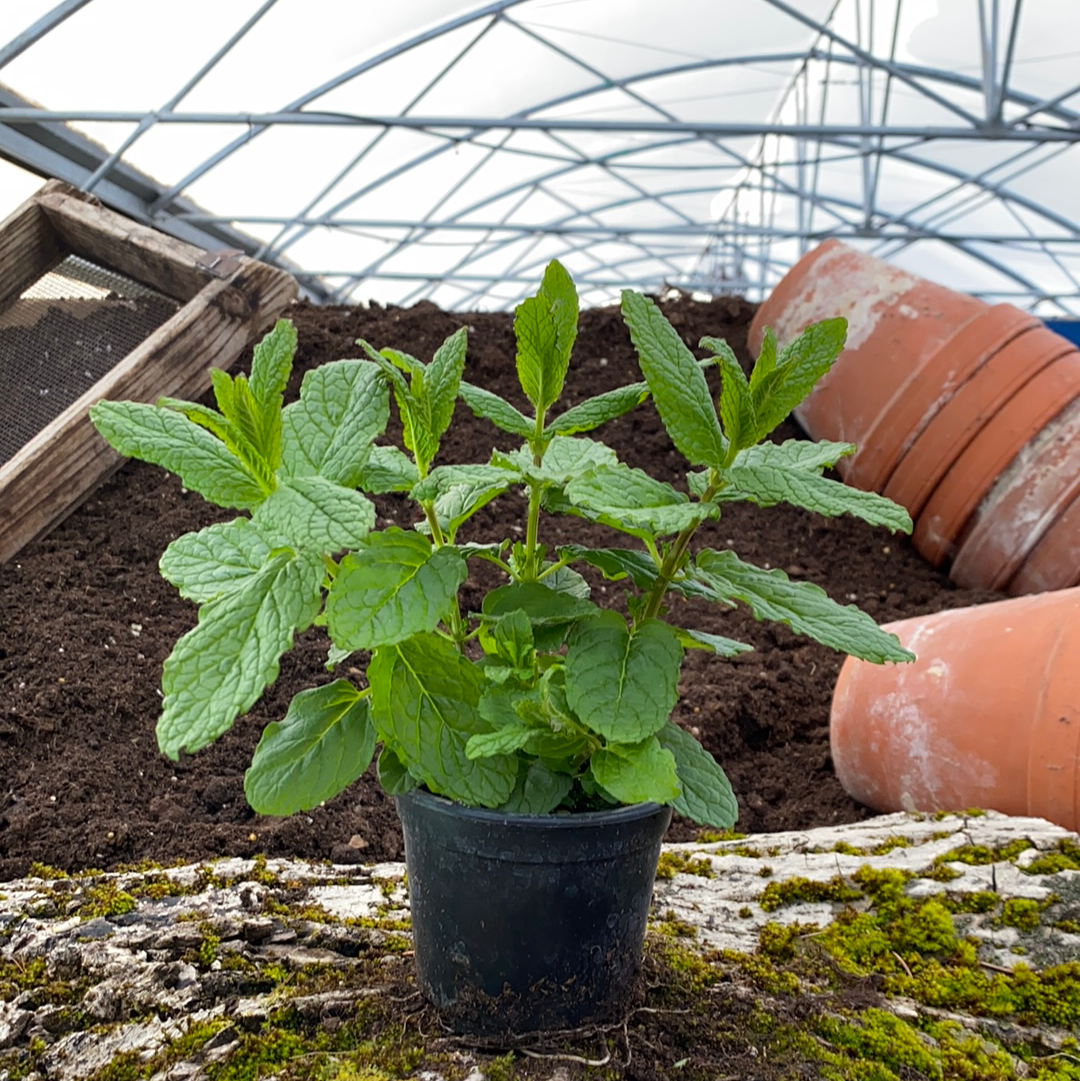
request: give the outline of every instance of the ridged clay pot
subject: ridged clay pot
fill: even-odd
[[[1004,589],[1052,525],[1080,493],[1080,398],[1077,398],[1026,445],[997,480],[993,488],[982,501],[960,540],[950,571],[953,581],[966,588]]]
[[[1016,596],[1072,587],[1080,585],[1080,495],[1058,517],[1028,555],[1015,576],[1005,587],[1005,591]]]
[[[1070,350],[1068,343],[1042,326],[1034,316],[1027,316],[1016,335],[995,333],[988,313],[987,317],[972,322],[942,348],[942,352],[967,353],[977,359],[968,378],[950,394],[913,440],[881,492],[905,507],[913,517],[917,517],[938,484],[979,431],[1026,381],[1047,365]],[[976,341],[972,340],[974,333],[990,332]],[[1001,305],[990,310],[995,313],[1010,306]]]
[[[913,540],[918,551],[935,566],[956,555],[958,541],[969,521],[1003,472],[1029,442],[1069,403],[1080,394],[1080,351],[1071,348],[1032,377],[988,420],[956,459],[951,469],[945,474],[915,521]]]
[[[1074,831],[1080,826],[1080,603],[1080,589],[1066,589],[908,619],[886,625],[918,659],[913,663],[882,667],[849,657],[842,667],[833,696],[830,731],[833,762],[842,786],[857,800],[879,811],[951,811],[974,807],[1042,817]]]
[[[759,308],[750,329],[750,346],[757,353],[766,325],[773,328],[781,344],[796,337],[806,326],[826,318],[842,316],[848,320],[848,336],[844,353],[806,401],[796,409],[796,418],[813,438],[852,442],[860,448],[856,454],[837,463],[837,470],[850,484],[879,491],[909,442],[910,432],[891,428],[886,419],[922,377],[924,369],[961,327],[988,311],[986,303],[901,270],[830,239],[804,256],[786,275]]]

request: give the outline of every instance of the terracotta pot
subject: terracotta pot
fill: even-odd
[[[1028,555],[1015,576],[1005,587],[1005,591],[1016,596],[1072,587],[1080,585],[1080,495],[1061,513]]]
[[[1080,398],[1077,398],[1025,446],[998,478],[990,492],[981,502],[960,540],[949,574],[956,583],[966,588],[1003,589],[1056,520],[1080,493]]]
[[[979,505],[1007,466],[1061,409],[1080,394],[1080,351],[1070,349],[1033,376],[988,420],[955,460],[916,519],[912,540],[920,553],[936,567],[956,553],[956,542]]]
[[[807,326],[822,319],[843,316],[849,322],[845,352],[807,400],[795,410],[797,419],[814,438],[854,442],[860,451],[838,463],[838,471],[849,483],[878,491],[910,440],[910,431],[893,428],[887,421],[890,411],[902,406],[911,388],[918,386],[925,367],[958,330],[990,309],[984,302],[915,276],[831,239],[807,254],[785,276],[756,313],[750,332],[751,349],[757,353],[766,326],[771,326],[782,344],[794,338]]]
[[[843,664],[833,697],[831,721],[832,757],[840,781],[851,796],[878,811],[950,811],[974,807],[1042,817],[1072,830],[1080,826],[1080,650],[1080,589],[1067,589],[909,619],[885,625],[919,658],[915,663],[884,667],[850,658]]]
[[[980,357],[967,380],[953,392],[914,439],[882,490],[883,494],[904,506],[914,518],[918,516],[938,484],[982,427],[1026,381],[1053,361],[1071,350],[1070,344],[1041,325],[1035,317],[1029,316],[1020,333],[1004,341],[996,336],[971,345],[971,354]],[[954,345],[959,350],[970,332],[981,331],[991,325],[989,319],[980,319],[962,329]],[[954,349],[953,343],[947,343],[942,352]]]

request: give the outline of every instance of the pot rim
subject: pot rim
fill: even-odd
[[[580,828],[591,828],[608,824],[632,822],[671,810],[670,806],[651,802],[618,806],[608,810],[538,814],[526,814],[479,807],[471,807],[432,793],[421,787],[395,796],[395,801],[410,800],[422,805],[428,810],[459,819],[489,823],[496,822],[509,827],[532,828],[540,827],[561,830]]]

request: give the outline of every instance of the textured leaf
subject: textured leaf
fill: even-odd
[[[657,741],[674,757],[681,794],[670,802],[677,812],[699,824],[721,829],[729,829],[734,825],[738,815],[738,808],[729,780],[713,757],[688,733],[673,723],[669,723],[656,734]]]
[[[493,455],[493,462],[503,462],[520,471],[523,476],[538,481],[563,485],[573,478],[599,467],[614,467],[619,463],[615,452],[600,442],[580,437],[557,436],[549,443],[540,466],[534,464],[532,451],[526,446],[509,455]]]
[[[430,406],[430,421],[433,435],[437,439],[441,438],[449,425],[457,400],[459,386],[465,362],[467,345],[467,329],[462,327],[447,338],[435,353],[426,371],[425,384]]]
[[[381,494],[397,491],[408,491],[419,481],[419,474],[411,458],[397,448],[390,446],[373,446],[356,479],[355,487],[371,494]]]
[[[385,744],[380,750],[376,765],[377,769],[377,777],[382,788],[391,796],[404,794],[417,788],[419,783],[408,771],[397,756]]]
[[[372,441],[384,431],[389,417],[389,405],[385,382],[377,366],[362,360],[342,360],[321,365],[305,374],[298,401],[284,408],[282,419],[282,473],[287,477],[319,475],[347,487],[358,487],[370,453]]]
[[[502,727],[491,732],[475,734],[469,738],[466,747],[466,755],[471,760],[503,754],[511,754],[527,745],[536,731],[530,726],[518,725]]]
[[[756,619],[776,621],[831,648],[874,662],[913,660],[913,654],[902,648],[896,636],[879,628],[869,616],[853,605],[840,606],[814,583],[792,581],[779,569],[767,571],[744,562],[731,552],[706,549],[698,554],[694,573],[698,580],[712,590],[718,598],[740,600],[748,604]]]
[[[515,309],[514,328],[517,345],[517,369],[520,385],[537,412],[544,412],[558,399],[564,382],[577,330],[578,306],[576,291],[568,274],[557,261],[552,261],[546,269],[542,283],[537,295],[526,300]]]
[[[544,436],[549,439],[557,435],[568,436],[595,429],[610,420],[623,415],[642,403],[649,397],[648,383],[640,382],[626,385],[590,398],[568,409],[546,425]]]
[[[640,470],[621,465],[614,468],[595,469],[570,481],[564,489],[566,497],[575,505],[602,514],[607,523],[644,531],[656,536],[674,534],[701,521],[718,516],[718,510],[710,504],[691,503],[684,494],[665,483],[656,480]]]
[[[486,619],[494,621],[511,612],[519,609],[525,612],[534,627],[565,623],[599,612],[597,606],[589,601],[549,589],[539,582],[519,582],[496,588],[487,593],[482,604],[482,612]]]
[[[670,751],[662,747],[654,735],[637,744],[609,746],[593,753],[590,759],[590,771],[592,776],[603,789],[622,804],[649,802],[667,804],[679,797],[680,790],[675,761]]]
[[[249,804],[257,813],[265,815],[289,815],[302,810],[308,810],[337,795],[358,779],[370,763],[375,750],[376,736],[368,701],[346,680],[337,680],[328,685],[303,691],[295,695],[282,722],[267,724],[244,778],[244,788]]]
[[[437,466],[422,480],[415,485],[410,493],[411,497],[419,502],[436,499],[456,487],[463,486],[480,489],[502,485],[502,489],[521,479],[512,471],[498,466],[481,464]]]
[[[777,468],[792,469],[819,474],[824,468],[833,466],[841,458],[855,453],[855,444],[826,441],[814,442],[798,439],[776,443],[767,442],[741,450],[732,464],[739,467],[754,467],[765,466]]]
[[[677,629],[677,634],[680,642],[685,648],[700,649],[725,658],[729,658],[739,654],[753,651],[753,646],[729,638],[694,629]]]
[[[729,500],[734,493],[763,507],[784,503],[829,516],[849,514],[873,525],[885,526],[893,531],[911,532],[912,522],[905,508],[878,494],[858,489],[804,470],[776,468],[771,466],[735,466],[724,472],[722,497]]]
[[[572,597],[587,600],[591,595],[591,587],[583,576],[568,566],[563,566],[546,573],[540,581],[545,587],[556,592],[564,593]]]
[[[689,349],[653,302],[642,295],[627,290],[622,293],[622,311],[638,354],[640,365],[663,423],[675,446],[692,465],[717,466],[723,463],[727,449],[704,374]]]
[[[141,403],[101,401],[90,408],[90,417],[96,428],[112,447],[122,454],[161,466],[180,477],[185,487],[197,492],[210,502],[226,508],[250,509],[261,503],[267,493],[257,476],[215,436],[183,415],[172,410]]]
[[[565,773],[553,771],[539,761],[532,761],[520,772],[514,789],[509,798],[498,809],[513,814],[546,815],[558,808],[573,787],[573,778]]]
[[[182,597],[200,603],[211,600],[242,585],[262,569],[272,550],[286,544],[285,538],[271,530],[258,527],[248,518],[238,518],[228,522],[217,523],[198,531],[181,535],[167,546],[158,564],[163,577],[177,587]]]
[[[699,346],[711,352],[716,361],[723,361],[729,359],[737,362],[737,358],[733,350],[725,339],[720,339],[710,336],[703,336],[699,342]]]
[[[756,370],[751,374],[750,384],[757,424],[753,443],[761,440],[786,418],[809,394],[818,380],[831,368],[843,349],[847,325],[842,317],[820,322],[809,327],[797,338],[784,347],[776,357],[775,364],[760,375]]]
[[[529,420],[512,405],[493,393],[462,380],[459,389],[459,395],[476,416],[488,420],[501,430],[522,438],[531,438],[535,432],[535,423]]]
[[[319,476],[294,477],[277,488],[254,512],[253,520],[258,527],[286,536],[290,545],[313,548],[321,552],[331,553],[360,545],[374,527],[376,517],[374,504],[362,494]]]
[[[558,548],[560,557],[584,562],[600,570],[606,579],[616,581],[629,577],[638,589],[649,589],[658,577],[658,569],[648,554],[642,551],[629,549],[591,549],[580,546],[571,545]]]
[[[297,346],[297,333],[293,324],[287,319],[278,319],[274,326],[254,348],[249,385],[255,401],[261,406],[275,406],[280,410],[281,398],[286,388]]]
[[[320,557],[286,550],[273,555],[258,572],[235,589],[202,606],[196,627],[179,639],[163,666],[163,711],[157,725],[158,746],[168,757],[176,759],[182,749],[191,753],[211,743],[232,725],[237,715],[246,712],[260,696],[264,688],[277,677],[280,655],[292,645],[294,633],[309,627],[320,609],[323,568]]]
[[[724,431],[731,446],[739,449],[755,444],[757,426],[754,406],[748,382],[737,360],[732,356],[723,356],[720,361],[722,388],[720,403],[720,412]]]
[[[293,323],[281,318],[254,348],[251,375],[248,386],[254,405],[254,417],[257,427],[256,445],[272,472],[281,464],[282,412],[283,395],[291,372],[297,344],[297,335]]]
[[[631,632],[620,614],[613,612],[602,612],[577,623],[569,638],[565,666],[566,694],[569,705],[588,728],[610,740],[634,744],[655,732],[665,723],[677,700],[682,651],[675,630],[660,620],[646,620]]]
[[[329,632],[335,644],[342,648],[369,649],[397,642],[423,631],[434,630],[467,574],[465,559],[448,547],[436,549],[422,535],[395,528],[369,535],[366,544],[343,559],[331,588],[326,607]]]
[[[490,730],[477,709],[483,684],[483,674],[446,639],[426,633],[376,650],[366,672],[373,692],[373,709],[380,736],[409,772],[433,792],[465,804],[492,807],[502,804],[514,789],[518,764],[513,756],[499,755],[472,761],[465,751],[470,737]]]

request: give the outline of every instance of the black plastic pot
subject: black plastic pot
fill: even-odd
[[[671,808],[648,804],[580,814],[516,815],[465,807],[419,790],[395,798],[404,833],[417,972],[423,989],[455,1031],[487,1035],[570,1028],[613,1017],[628,1000],[641,959],[648,912],[662,839],[671,817]]]

